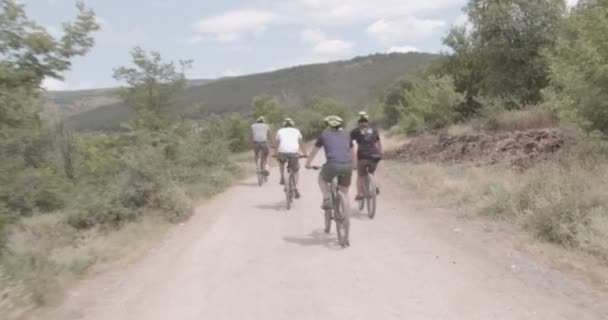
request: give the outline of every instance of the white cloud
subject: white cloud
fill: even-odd
[[[312,51],[315,55],[330,56],[338,56],[350,53],[354,47],[354,43],[338,39],[329,39],[325,33],[319,29],[304,29],[300,35],[302,42],[307,44],[312,45]]]
[[[311,44],[316,44],[322,41],[326,40],[326,36],[321,30],[317,29],[306,29],[301,32],[301,38],[304,43]]]
[[[418,47],[410,46],[391,46],[387,51],[387,53],[403,53],[416,52],[420,52],[420,49],[416,48]]]
[[[343,55],[352,52],[354,45],[352,42],[340,40],[324,40],[314,45],[313,49],[313,53],[321,55],[327,55],[332,56]]]
[[[367,33],[371,36],[381,41],[385,42],[398,41],[410,38],[422,38],[430,36],[437,31],[446,25],[445,21],[430,19],[421,19],[411,16],[409,16],[404,18],[391,20],[381,19],[370,25],[367,29]]]
[[[279,15],[271,11],[256,9],[239,9],[214,16],[202,19],[194,23],[193,27],[199,36],[205,37],[209,37],[217,41],[224,43],[230,43],[235,42],[244,36],[249,34],[258,36],[264,33],[269,26],[278,22],[281,19]]]
[[[242,74],[241,70],[237,68],[235,69],[230,68],[223,71],[222,76],[230,77],[237,76],[241,75]]]
[[[43,80],[42,87],[49,91],[62,91],[81,90],[90,89],[96,87],[95,83],[90,81],[80,82],[74,84],[54,78],[47,77]]]
[[[467,0],[434,0],[430,1],[410,0],[377,0],[373,1],[365,0],[284,0],[276,6],[280,10],[292,20],[300,20],[301,22],[310,24],[312,22],[323,25],[342,25],[384,18],[393,18],[419,14],[425,12],[453,7],[461,7]]]

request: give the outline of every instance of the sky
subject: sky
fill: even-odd
[[[159,51],[165,60],[193,59],[193,68],[187,71],[188,78],[214,78],[270,71],[296,65],[347,59],[357,56],[377,53],[418,51],[427,52],[439,52],[445,49],[440,41],[452,25],[466,23],[467,19],[461,10],[467,0],[220,0],[86,0],[85,4],[95,11],[101,30],[95,33],[96,45],[86,56],[75,59],[71,70],[65,74],[65,80],[45,79],[44,86],[50,90],[73,90],[114,86],[119,83],[112,78],[112,69],[130,64],[129,52],[135,46],[141,46],[144,50]],[[30,17],[46,28],[50,34],[60,36],[62,22],[71,20],[76,15],[75,0],[22,0]]]

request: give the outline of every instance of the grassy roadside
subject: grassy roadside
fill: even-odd
[[[13,228],[6,245],[11,248],[11,254],[2,257],[0,263],[0,313],[3,319],[18,319],[29,311],[42,306],[51,306],[60,302],[66,289],[78,281],[102,272],[119,268],[139,259],[153,245],[159,241],[175,226],[158,209],[158,213],[148,213],[116,229],[99,227],[84,231],[75,229],[68,223],[69,213],[63,212],[26,218]],[[224,190],[238,180],[251,173],[249,153],[233,154],[230,159],[236,164],[236,170],[221,170],[215,169],[207,174],[213,178],[178,187],[183,191],[183,204],[194,207],[199,203]]]
[[[562,268],[575,271],[604,288],[608,288],[608,277],[605,266],[608,261],[608,201],[605,188],[608,183],[608,165],[605,160],[602,144],[597,141],[572,145],[559,152],[554,159],[540,163],[524,172],[518,171],[507,165],[480,166],[464,165],[449,166],[431,163],[411,164],[391,160],[385,162],[388,179],[405,193],[419,200],[421,205],[445,208],[469,218],[478,219],[512,226],[515,233],[519,233],[528,239],[527,249],[539,256],[550,255],[549,260],[556,263]]]

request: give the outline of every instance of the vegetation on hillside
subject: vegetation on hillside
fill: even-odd
[[[266,73],[223,79],[200,86],[192,86],[183,91],[176,100],[171,112],[176,117],[186,114],[190,116],[203,117],[213,114],[238,113],[248,116],[252,114],[251,101],[255,96],[265,95],[274,97],[291,105],[308,105],[311,96],[324,97],[362,108],[373,102],[385,87],[404,74],[414,74],[423,66],[436,59],[436,55],[419,53],[395,54],[380,54],[339,62],[302,66]],[[134,117],[133,112],[123,102],[98,108],[73,116],[69,121],[77,130],[105,130],[118,128],[121,122],[128,121]],[[193,113],[192,104],[199,106]]]
[[[467,167],[451,168],[428,165],[408,167],[408,179],[411,188],[450,200],[446,205],[464,207],[493,217],[515,221],[540,238],[566,246],[581,248],[604,257],[608,256],[608,198],[600,194],[605,187],[608,170],[606,166],[608,123],[608,41],[605,35],[608,30],[608,0],[582,0],[569,11],[562,0],[510,0],[506,1],[470,0],[464,9],[470,20],[469,26],[455,26],[444,39],[444,43],[452,49],[452,53],[444,55],[419,78],[399,81],[386,91],[381,108],[393,131],[414,134],[429,132],[470,136],[472,140],[478,131],[520,130],[560,126],[567,137],[565,147],[550,160],[542,162],[522,173],[508,167],[498,166],[487,170]]]

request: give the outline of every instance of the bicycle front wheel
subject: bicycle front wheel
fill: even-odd
[[[336,228],[338,240],[339,245],[343,247],[349,246],[349,242],[348,238],[349,234],[349,223],[347,214],[345,211],[344,201],[343,197],[340,193],[336,188],[333,198],[333,207],[334,219],[336,223]]]

